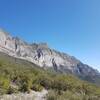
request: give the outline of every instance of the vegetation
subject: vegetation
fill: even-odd
[[[16,93],[20,91],[23,92],[30,92],[30,90],[40,91],[44,88],[48,90],[49,92],[47,95],[47,100],[100,100],[100,87],[98,87],[93,84],[80,80],[77,78],[71,75],[58,74],[47,71],[45,71],[37,66],[32,64],[32,63],[26,61],[15,59],[6,55],[2,54],[0,54],[0,94],[4,94],[9,93],[7,94]]]

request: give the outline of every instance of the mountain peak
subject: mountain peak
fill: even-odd
[[[0,36],[1,34],[8,35],[10,34],[8,33],[2,28],[0,28]]]

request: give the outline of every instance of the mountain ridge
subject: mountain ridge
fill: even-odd
[[[52,68],[54,71],[62,73],[70,73],[75,75],[81,78],[82,79],[95,83],[97,82],[98,84],[97,80],[100,78],[100,74],[99,71],[98,71],[87,65],[82,63],[81,61],[77,59],[73,56],[67,55],[69,54],[62,53],[53,49],[49,48],[49,46],[45,43],[41,43],[37,44],[37,43],[28,44],[28,43],[24,41],[19,38],[15,37],[13,37],[8,33],[2,30],[0,30],[0,51],[14,57],[22,59],[27,60],[45,69]]]

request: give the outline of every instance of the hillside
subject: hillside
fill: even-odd
[[[0,53],[0,94],[9,94],[23,92],[23,93],[26,92],[30,93],[31,90],[38,91],[40,91],[44,89],[48,90],[47,100],[83,100],[100,100],[100,87],[94,85],[90,83],[80,80],[74,76],[73,76],[69,74],[63,74],[53,73],[53,72],[49,70],[46,71],[32,63],[27,61],[18,59],[7,55],[3,53]]]

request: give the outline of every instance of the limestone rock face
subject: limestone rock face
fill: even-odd
[[[45,43],[35,44],[37,43],[29,44],[20,39],[19,38],[10,36],[10,35],[2,30],[0,30],[0,51],[9,55],[15,57],[22,59],[24,59],[36,64],[41,67],[46,68],[52,68],[56,71],[58,71],[64,73],[70,73],[74,74],[83,78],[83,79],[87,77],[87,78],[89,77],[93,78],[93,82],[94,81],[94,77],[100,77],[100,73],[96,70],[95,70],[87,65],[84,64],[78,60],[74,57],[64,53],[61,53],[55,50],[49,48],[47,44]]]

